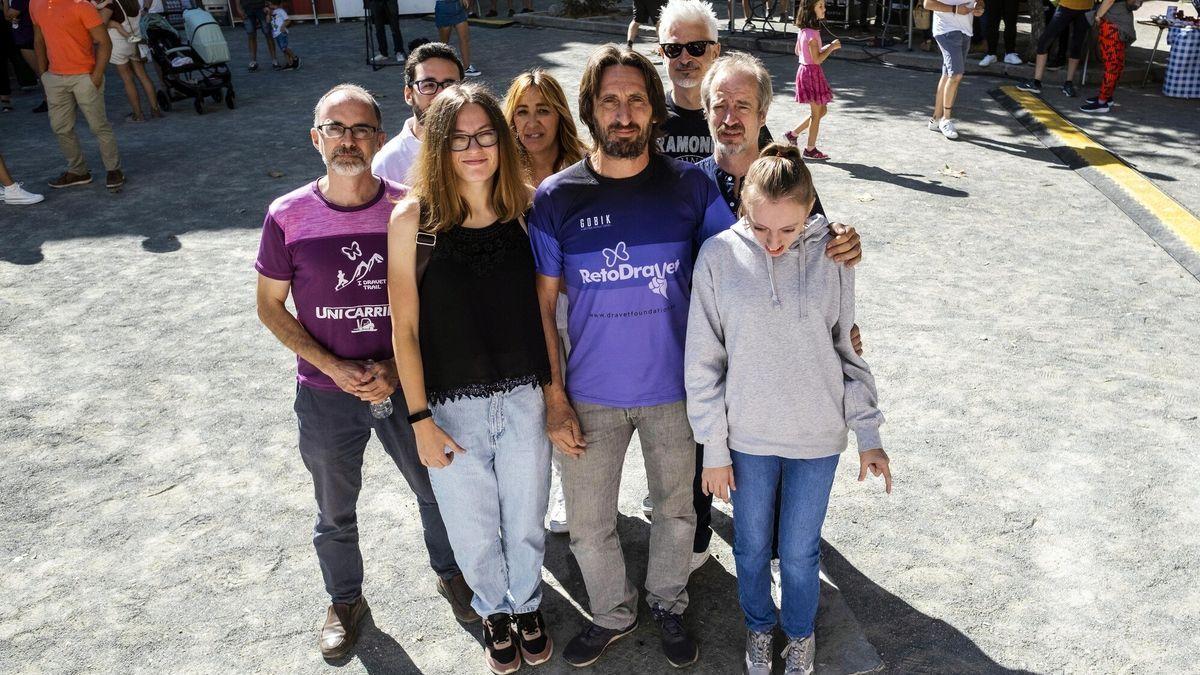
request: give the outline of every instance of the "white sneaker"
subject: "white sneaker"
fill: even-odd
[[[470,64],[465,70],[464,74],[468,77],[477,77],[482,75],[481,71],[477,70],[473,64]]]
[[[1007,53],[1004,58],[1004,63],[1011,65],[1022,65],[1023,61],[1018,54],[1014,53]]]
[[[992,54],[988,54],[981,59],[978,65],[981,67],[987,67],[997,62],[998,60],[996,56]]]
[[[397,52],[394,57],[396,62],[399,64],[405,63],[406,59],[406,55],[402,52]]]
[[[375,63],[382,63],[387,61],[389,57],[381,53],[377,53],[371,60]]]
[[[698,553],[694,552],[692,553],[689,570],[689,575],[695,572],[707,562],[710,557],[710,552],[706,548],[706,550]]]
[[[0,200],[7,204],[14,205],[31,205],[44,201],[44,195],[32,193],[23,189],[20,183],[14,182],[12,185],[4,186],[0,193]]]
[[[928,121],[927,126],[930,131],[940,132],[940,124],[938,120],[932,117]]]
[[[815,664],[815,635],[810,635],[804,638],[790,639],[782,654],[785,661],[784,675],[812,675]]]
[[[956,140],[959,136],[953,119],[946,118],[941,121],[939,126],[942,133],[947,139]]]
[[[551,533],[562,534],[569,532],[565,504],[565,500],[560,482],[552,481],[549,508],[549,524],[548,528]]]

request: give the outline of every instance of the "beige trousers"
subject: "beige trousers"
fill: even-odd
[[[68,171],[74,174],[86,174],[88,169],[75,129],[77,107],[82,111],[89,127],[98,140],[103,163],[108,171],[119,170],[121,166],[115,136],[106,116],[103,91],[95,87],[89,75],[60,75],[48,72],[42,75],[42,82],[46,95],[50,124],[68,164]]]

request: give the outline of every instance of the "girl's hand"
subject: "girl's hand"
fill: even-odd
[[[425,418],[413,426],[418,448],[418,452],[421,463],[428,468],[442,468],[450,465],[454,457],[454,453],[465,453],[465,449],[460,446],[430,418]],[[453,453],[447,453],[446,448],[452,449]]]
[[[830,44],[830,50],[835,51],[839,50],[842,46],[840,39],[834,39]]]
[[[890,461],[885,451],[881,448],[859,452],[860,468],[858,482],[864,482],[868,472],[877,477],[883,474],[885,481],[885,490],[888,495],[892,493],[892,479],[890,471]]]
[[[736,490],[732,466],[728,465],[724,467],[703,468],[701,480],[703,492],[707,495],[714,495],[728,503],[730,499],[730,490]]]

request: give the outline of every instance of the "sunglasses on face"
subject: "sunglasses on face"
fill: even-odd
[[[366,140],[371,138],[381,130],[376,127],[363,124],[348,126],[335,122],[329,122],[317,126],[318,131],[326,138],[332,140],[337,140],[342,138],[347,132],[351,132],[351,137],[355,140]]]
[[[430,78],[413,82],[411,86],[419,93],[423,95],[432,95],[438,92],[439,90],[444,89],[459,83],[461,80],[448,80],[440,81]]]
[[[467,150],[470,146],[472,139],[481,148],[486,148],[494,146],[498,143],[498,134],[495,130],[487,129],[472,135],[464,134],[455,134],[450,137],[449,142],[450,150],[454,152],[461,152]]]
[[[661,43],[660,47],[667,58],[672,59],[678,58],[686,48],[689,55],[693,57],[699,57],[705,54],[709,46],[717,44],[717,42],[710,40],[701,40],[685,43]]]

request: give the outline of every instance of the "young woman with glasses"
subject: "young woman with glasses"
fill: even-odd
[[[484,618],[485,661],[493,673],[511,673],[525,663],[535,666],[549,659],[554,649],[539,609],[551,446],[545,432],[545,407],[541,387],[550,381],[549,354],[558,350],[545,339],[534,284],[534,263],[522,215],[530,205],[531,195],[514,136],[494,97],[477,85],[460,85],[445,90],[428,109],[425,119],[426,136],[413,174],[413,193],[396,207],[389,228],[389,292],[398,369],[422,463],[426,464],[456,559],[475,595],[471,606]]]

